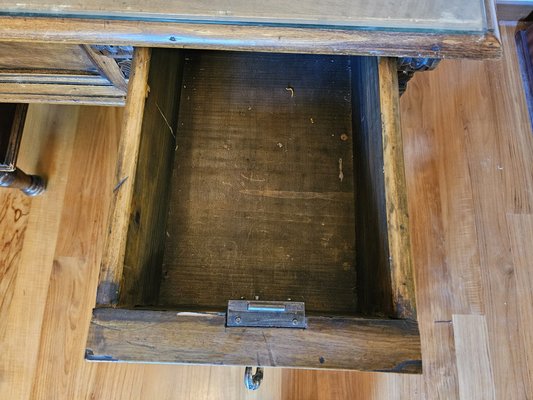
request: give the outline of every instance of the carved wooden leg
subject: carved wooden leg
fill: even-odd
[[[17,168],[13,171],[0,171],[0,187],[15,188],[19,189],[27,195],[30,196],[36,196],[44,192],[45,188],[45,184],[44,180],[40,177],[36,175],[28,175],[21,170]]]
[[[16,167],[16,162],[17,158],[25,122],[27,108],[27,104],[20,104],[2,103],[0,106],[0,187],[13,188],[17,188],[21,190],[28,196],[36,196],[42,193],[45,189],[45,185],[44,181],[41,177],[34,175],[28,175]]]

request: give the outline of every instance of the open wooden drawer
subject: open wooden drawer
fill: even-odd
[[[113,201],[94,312],[87,344],[86,359],[109,361],[247,365],[419,372],[421,368],[420,342],[416,318],[399,113],[396,59],[369,57],[252,53],[138,48],[135,53],[125,113]],[[226,311],[229,299],[305,302],[307,328],[228,327]]]

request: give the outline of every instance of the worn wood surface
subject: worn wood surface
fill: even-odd
[[[105,154],[116,155],[119,130],[117,118],[102,117],[114,109],[80,108],[32,105],[18,163],[24,168],[49,175],[49,191],[43,198],[28,200],[11,191],[0,192],[3,219],[0,228],[3,249],[0,262],[2,293],[1,323],[0,398],[13,399],[286,399],[460,399],[459,386],[475,394],[477,379],[459,381],[454,370],[457,360],[454,338],[463,333],[452,331],[451,314],[485,314],[496,399],[526,400],[533,389],[530,385],[532,346],[525,344],[532,327],[530,290],[525,277],[532,272],[529,241],[531,235],[533,142],[514,44],[514,27],[502,27],[506,58],[498,62],[470,62],[446,61],[435,71],[415,76],[401,102],[404,149],[408,187],[414,265],[417,278],[417,309],[423,343],[424,375],[412,375],[267,369],[263,386],[256,392],[246,392],[242,383],[242,368],[87,363],[82,361],[99,266],[96,241],[102,239],[111,192],[93,197],[103,180],[113,187],[114,160],[108,158],[103,169],[96,168]],[[80,258],[81,268],[62,262],[52,286],[48,278],[55,258],[73,255]],[[112,137],[115,144],[96,145],[91,139]],[[76,129],[79,114],[84,122],[95,129]],[[97,153],[98,157],[80,158],[86,152]],[[42,330],[42,319],[55,322]],[[449,342],[441,331],[453,333]],[[69,200],[66,204],[65,189],[70,188]],[[66,211],[77,218],[60,216]],[[471,370],[470,377],[477,377],[479,372]],[[474,334],[467,326],[462,332]],[[84,186],[75,186],[83,178]]]
[[[115,304],[118,300],[120,282],[122,278],[128,226],[138,157],[139,145],[141,136],[145,103],[149,90],[148,83],[151,50],[146,48],[140,48],[135,51],[126,105],[124,115],[121,139],[118,151],[117,164],[115,174],[115,183],[108,226],[107,238],[101,264],[97,297],[97,304]]]
[[[399,318],[409,318],[416,319],[415,281],[412,262],[407,197],[407,187],[405,177],[405,172],[400,114],[397,67],[397,60],[384,58],[379,61],[379,98],[382,122],[383,169],[385,192],[388,244],[389,268],[391,277],[392,301],[394,315]]]
[[[77,85],[73,85],[38,83],[27,84],[9,83],[2,83],[0,86],[0,91],[8,95],[20,95],[18,96],[41,94],[44,96],[60,96],[73,97],[77,96],[98,97],[102,97],[106,96],[113,97],[124,97],[125,93],[113,86]]]
[[[141,0],[133,0],[117,3],[101,0],[64,0],[59,8],[56,0],[27,1],[23,3],[12,0],[4,0],[0,9],[3,12],[18,14],[28,13],[58,16],[74,15],[92,17],[103,17],[178,20],[201,22],[293,24],[304,25],[348,26],[384,28],[422,29],[468,31],[481,31],[486,23],[482,1],[448,0],[435,0],[427,4],[420,0],[376,0],[371,3],[361,0],[343,0],[320,2],[303,0],[298,3],[288,3],[282,0],[272,0],[268,2],[250,1],[199,0],[193,3],[183,0],[155,0],[147,4]]]
[[[486,33],[474,33],[466,34],[450,32],[437,32],[432,34],[416,31],[327,29],[323,28],[310,29],[294,27],[212,24],[160,22],[108,19],[53,18],[47,17],[32,18],[0,16],[0,41],[35,42],[49,42],[124,45],[162,47],[278,52],[333,54],[375,55],[450,58],[498,58],[501,54],[501,46],[497,27],[489,29]],[[492,19],[488,19],[486,24],[491,24]]]
[[[68,44],[32,43],[0,43],[0,102],[29,102],[78,104],[123,105],[125,101],[125,92],[126,84],[123,78],[119,81],[117,73],[118,66],[108,62],[105,66],[105,57],[96,55],[80,46]]]
[[[347,314],[355,312],[356,300],[354,202],[351,118],[350,59],[341,57],[210,52],[191,52],[186,55],[177,139],[177,148],[165,241],[164,270],[159,303],[166,306],[190,306],[200,309],[225,309],[228,299],[249,299],[305,301],[307,311]]]
[[[120,90],[127,93],[128,86],[127,82],[118,65],[114,59],[99,53],[92,48],[91,46],[87,45],[81,45],[80,47],[84,50],[89,58],[100,73],[101,75],[105,77],[113,84],[115,88]]]
[[[15,103],[45,104],[68,105],[114,106],[124,107],[125,102],[125,96],[121,95],[119,97],[115,96],[92,96],[78,95],[52,94],[39,92],[37,88],[38,93],[28,94],[23,91],[18,93],[0,93],[0,102]]]
[[[144,108],[138,159],[135,176],[131,178],[134,183],[130,213],[125,215],[128,219],[128,224],[123,273],[119,300],[121,306],[152,305],[158,302],[164,247],[166,236],[166,225],[171,187],[172,166],[177,147],[176,136],[179,101],[183,64],[183,55],[180,51],[172,50],[152,49],[150,72],[148,82],[149,91]]]
[[[39,71],[55,71],[58,73],[82,73],[86,75],[95,75],[99,72],[93,63],[86,53],[80,46],[71,44],[39,43],[18,43],[0,42],[0,71],[6,70]]]
[[[160,362],[193,364],[282,366],[313,368],[375,370],[402,372],[421,372],[420,349],[417,324],[411,321],[358,319],[317,317],[308,316],[308,329],[244,328],[225,328],[225,313],[178,313],[171,311],[154,311],[102,308],[94,310],[87,344],[89,360],[139,362]]]

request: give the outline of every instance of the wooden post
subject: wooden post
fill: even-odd
[[[19,189],[24,193],[29,196],[36,196],[44,192],[45,188],[45,184],[43,179],[36,175],[29,175],[25,173],[21,170],[16,167],[14,171],[0,171],[0,187],[13,188]]]
[[[15,104],[8,103],[4,104],[0,104],[0,187],[13,188],[17,188],[21,190],[28,196],[36,196],[44,192],[45,188],[44,180],[40,177],[35,175],[28,175],[16,167],[16,163],[24,126],[27,110],[27,104]]]

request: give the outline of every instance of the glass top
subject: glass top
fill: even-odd
[[[298,1],[282,0],[90,0],[30,0],[23,2],[19,0],[3,0],[0,6],[0,14],[9,15],[127,19],[204,23],[290,25],[294,26],[344,28],[362,28],[470,32],[479,32],[487,29],[484,0],[302,0]]]

